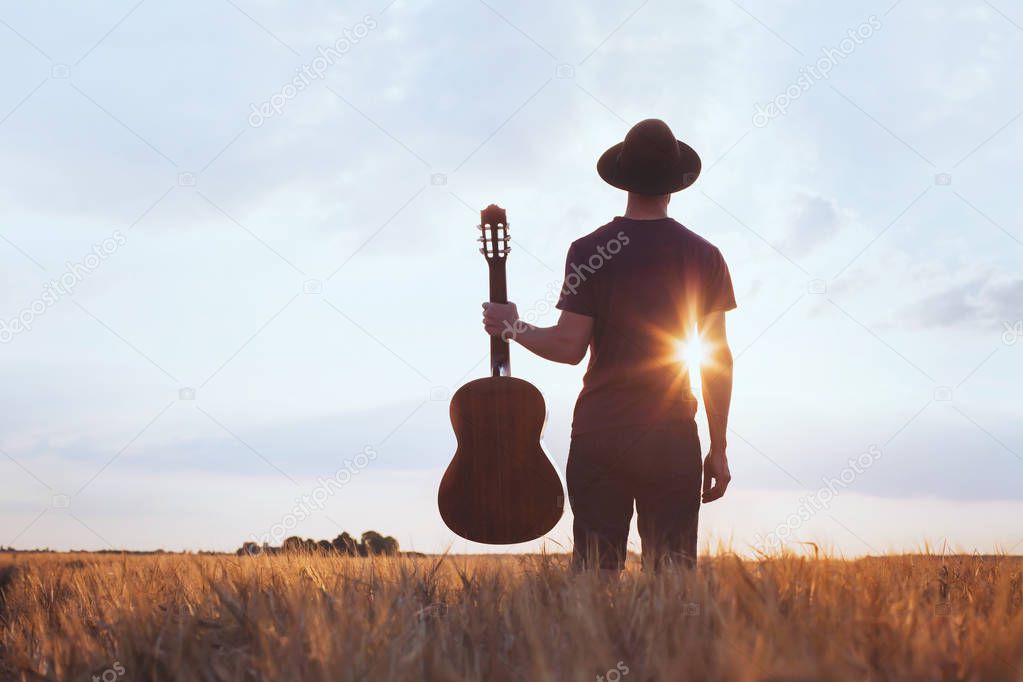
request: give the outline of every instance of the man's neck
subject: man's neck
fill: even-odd
[[[667,218],[667,202],[630,194],[624,217],[636,220],[654,220]]]
[[[653,210],[634,210],[627,208],[623,217],[635,220],[654,220],[663,219],[668,217],[667,213],[663,210],[659,211]]]

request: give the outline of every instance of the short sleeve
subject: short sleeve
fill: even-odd
[[[574,242],[568,252],[566,260],[564,281],[556,307],[561,310],[592,317],[596,317],[596,308],[592,276],[594,272],[588,265],[580,254],[580,250]]]
[[[704,273],[704,282],[702,314],[704,315],[717,311],[728,311],[737,307],[731,278],[726,262],[718,249],[714,248],[709,256]]]

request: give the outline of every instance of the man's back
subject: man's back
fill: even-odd
[[[677,355],[680,341],[692,334],[697,321],[709,312],[736,307],[728,270],[717,247],[671,218],[641,220],[619,217],[572,243],[567,259],[565,282],[558,308],[594,318],[589,363],[573,421],[573,435],[620,427],[692,421],[697,403],[690,389],[688,371]]]

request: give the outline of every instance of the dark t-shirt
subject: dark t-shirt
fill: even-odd
[[[595,318],[589,362],[574,414],[572,435],[620,427],[692,421],[696,412],[696,400],[690,388],[688,370],[678,356],[679,342],[690,335],[698,319],[711,312],[736,308],[732,284],[726,264],[718,248],[673,219],[637,220],[619,217],[572,243],[567,258],[565,279],[557,308]]]

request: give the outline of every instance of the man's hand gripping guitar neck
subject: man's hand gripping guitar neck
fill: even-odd
[[[503,304],[486,302],[483,306],[483,325],[488,334],[499,337],[507,341],[515,341],[538,356],[551,361],[574,365],[579,363],[585,356],[593,332],[593,318],[585,315],[562,311],[557,324],[551,327],[537,327],[520,320],[514,303]]]

